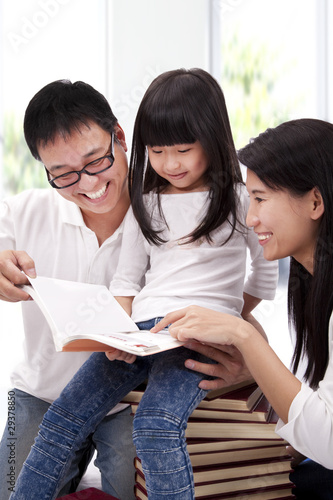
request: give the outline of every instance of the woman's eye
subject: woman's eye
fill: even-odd
[[[163,151],[159,150],[152,149],[152,151],[151,149],[152,153],[157,154],[161,154],[162,152]]]
[[[264,200],[262,198],[256,197],[255,200],[259,203],[260,203]]]
[[[178,150],[179,153],[185,153],[191,150],[190,149],[189,147],[188,149]]]

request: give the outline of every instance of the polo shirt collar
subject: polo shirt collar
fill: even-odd
[[[82,213],[79,207],[75,203],[68,200],[63,197],[57,193],[54,194],[58,197],[59,210],[62,220],[65,223],[80,227],[87,227],[84,221]],[[111,238],[112,240],[116,238],[123,233],[124,221],[128,212],[127,213],[124,218],[124,219],[120,225],[114,233]]]
[[[79,207],[73,202],[67,200],[57,193],[60,212],[61,217],[63,222],[66,223],[77,226],[85,226],[85,223],[83,219],[82,213]]]

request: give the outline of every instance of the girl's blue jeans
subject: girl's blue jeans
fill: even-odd
[[[213,363],[213,361],[193,351],[181,347],[147,357],[138,357],[133,364],[117,361],[110,362],[104,353],[94,353],[80,369],[58,398],[50,407],[45,415],[35,442],[18,478],[15,490],[9,500],[52,500],[56,498],[67,470],[86,437],[91,434],[102,419],[126,394],[148,378],[148,385],[139,405],[134,420],[133,439],[145,476],[149,500],[194,500],[194,485],[192,468],[186,446],[185,433],[188,417],[207,393],[197,386],[206,376],[186,369],[183,362],[190,357],[206,363]],[[138,324],[140,329],[149,329],[154,325],[156,320]]]
[[[66,473],[59,496],[74,492],[96,449],[98,453],[95,463],[101,473],[102,490],[117,498],[135,499],[134,488],[135,471],[133,462],[136,453],[132,438],[133,420],[130,406],[121,411],[103,418],[78,452]],[[9,419],[4,431],[0,446],[0,500],[8,500],[11,492],[14,488],[16,480],[38,432],[38,427],[50,405],[50,404],[15,388],[10,394],[15,394],[15,409],[8,414]],[[15,427],[11,423],[10,416],[15,415]]]

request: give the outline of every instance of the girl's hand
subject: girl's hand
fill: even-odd
[[[242,327],[249,324],[244,320],[234,316],[198,306],[190,306],[167,314],[151,331],[156,333],[170,324],[169,331],[171,335],[181,341],[194,340],[204,343],[209,343],[225,345],[230,345],[235,344],[242,336]]]
[[[291,463],[291,467],[295,467],[301,463],[302,461],[306,459],[306,457],[298,452],[290,445],[286,447],[287,451],[290,455],[292,458]]]
[[[113,348],[105,353],[108,359],[111,361],[117,360],[127,362],[125,363],[132,364],[136,359],[136,355],[117,349]]]
[[[206,390],[213,390],[222,388],[245,381],[254,381],[244,362],[242,355],[234,346],[222,346],[214,344],[204,344],[193,341],[185,344],[186,348],[196,351],[217,362],[216,364],[203,363],[190,359],[186,360],[185,365],[187,368],[216,378],[213,380],[202,380],[199,384],[199,388]]]

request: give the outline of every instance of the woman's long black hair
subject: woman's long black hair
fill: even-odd
[[[316,186],[322,196],[325,210],[320,222],[318,237],[314,254],[313,276],[291,256],[288,288],[288,314],[290,324],[294,326],[296,333],[296,343],[293,358],[293,370],[295,374],[303,356],[307,356],[307,365],[305,377],[310,383],[311,387],[316,388],[324,376],[329,360],[328,329],[333,307],[333,125],[324,121],[313,119],[301,119],[290,121],[268,130],[253,140],[238,153],[239,160],[259,177],[261,181],[271,189],[286,189],[292,196],[302,197]]]
[[[230,237],[235,229],[237,218],[237,200],[235,186],[237,182],[242,182],[241,173],[233,140],[226,106],[222,89],[211,75],[202,69],[180,69],[163,73],[152,82],[145,94],[139,107],[134,127],[129,176],[130,195],[134,214],[146,239],[157,246],[163,242],[160,231],[152,227],[151,215],[144,205],[142,194],[154,190],[158,196],[169,183],[153,170],[147,157],[147,146],[168,146],[200,142],[209,160],[207,172],[207,185],[210,191],[210,202],[206,213],[198,227],[188,236],[187,241],[194,241],[204,237],[210,242],[210,233],[226,221],[231,225]],[[160,212],[161,206],[158,200]]]

